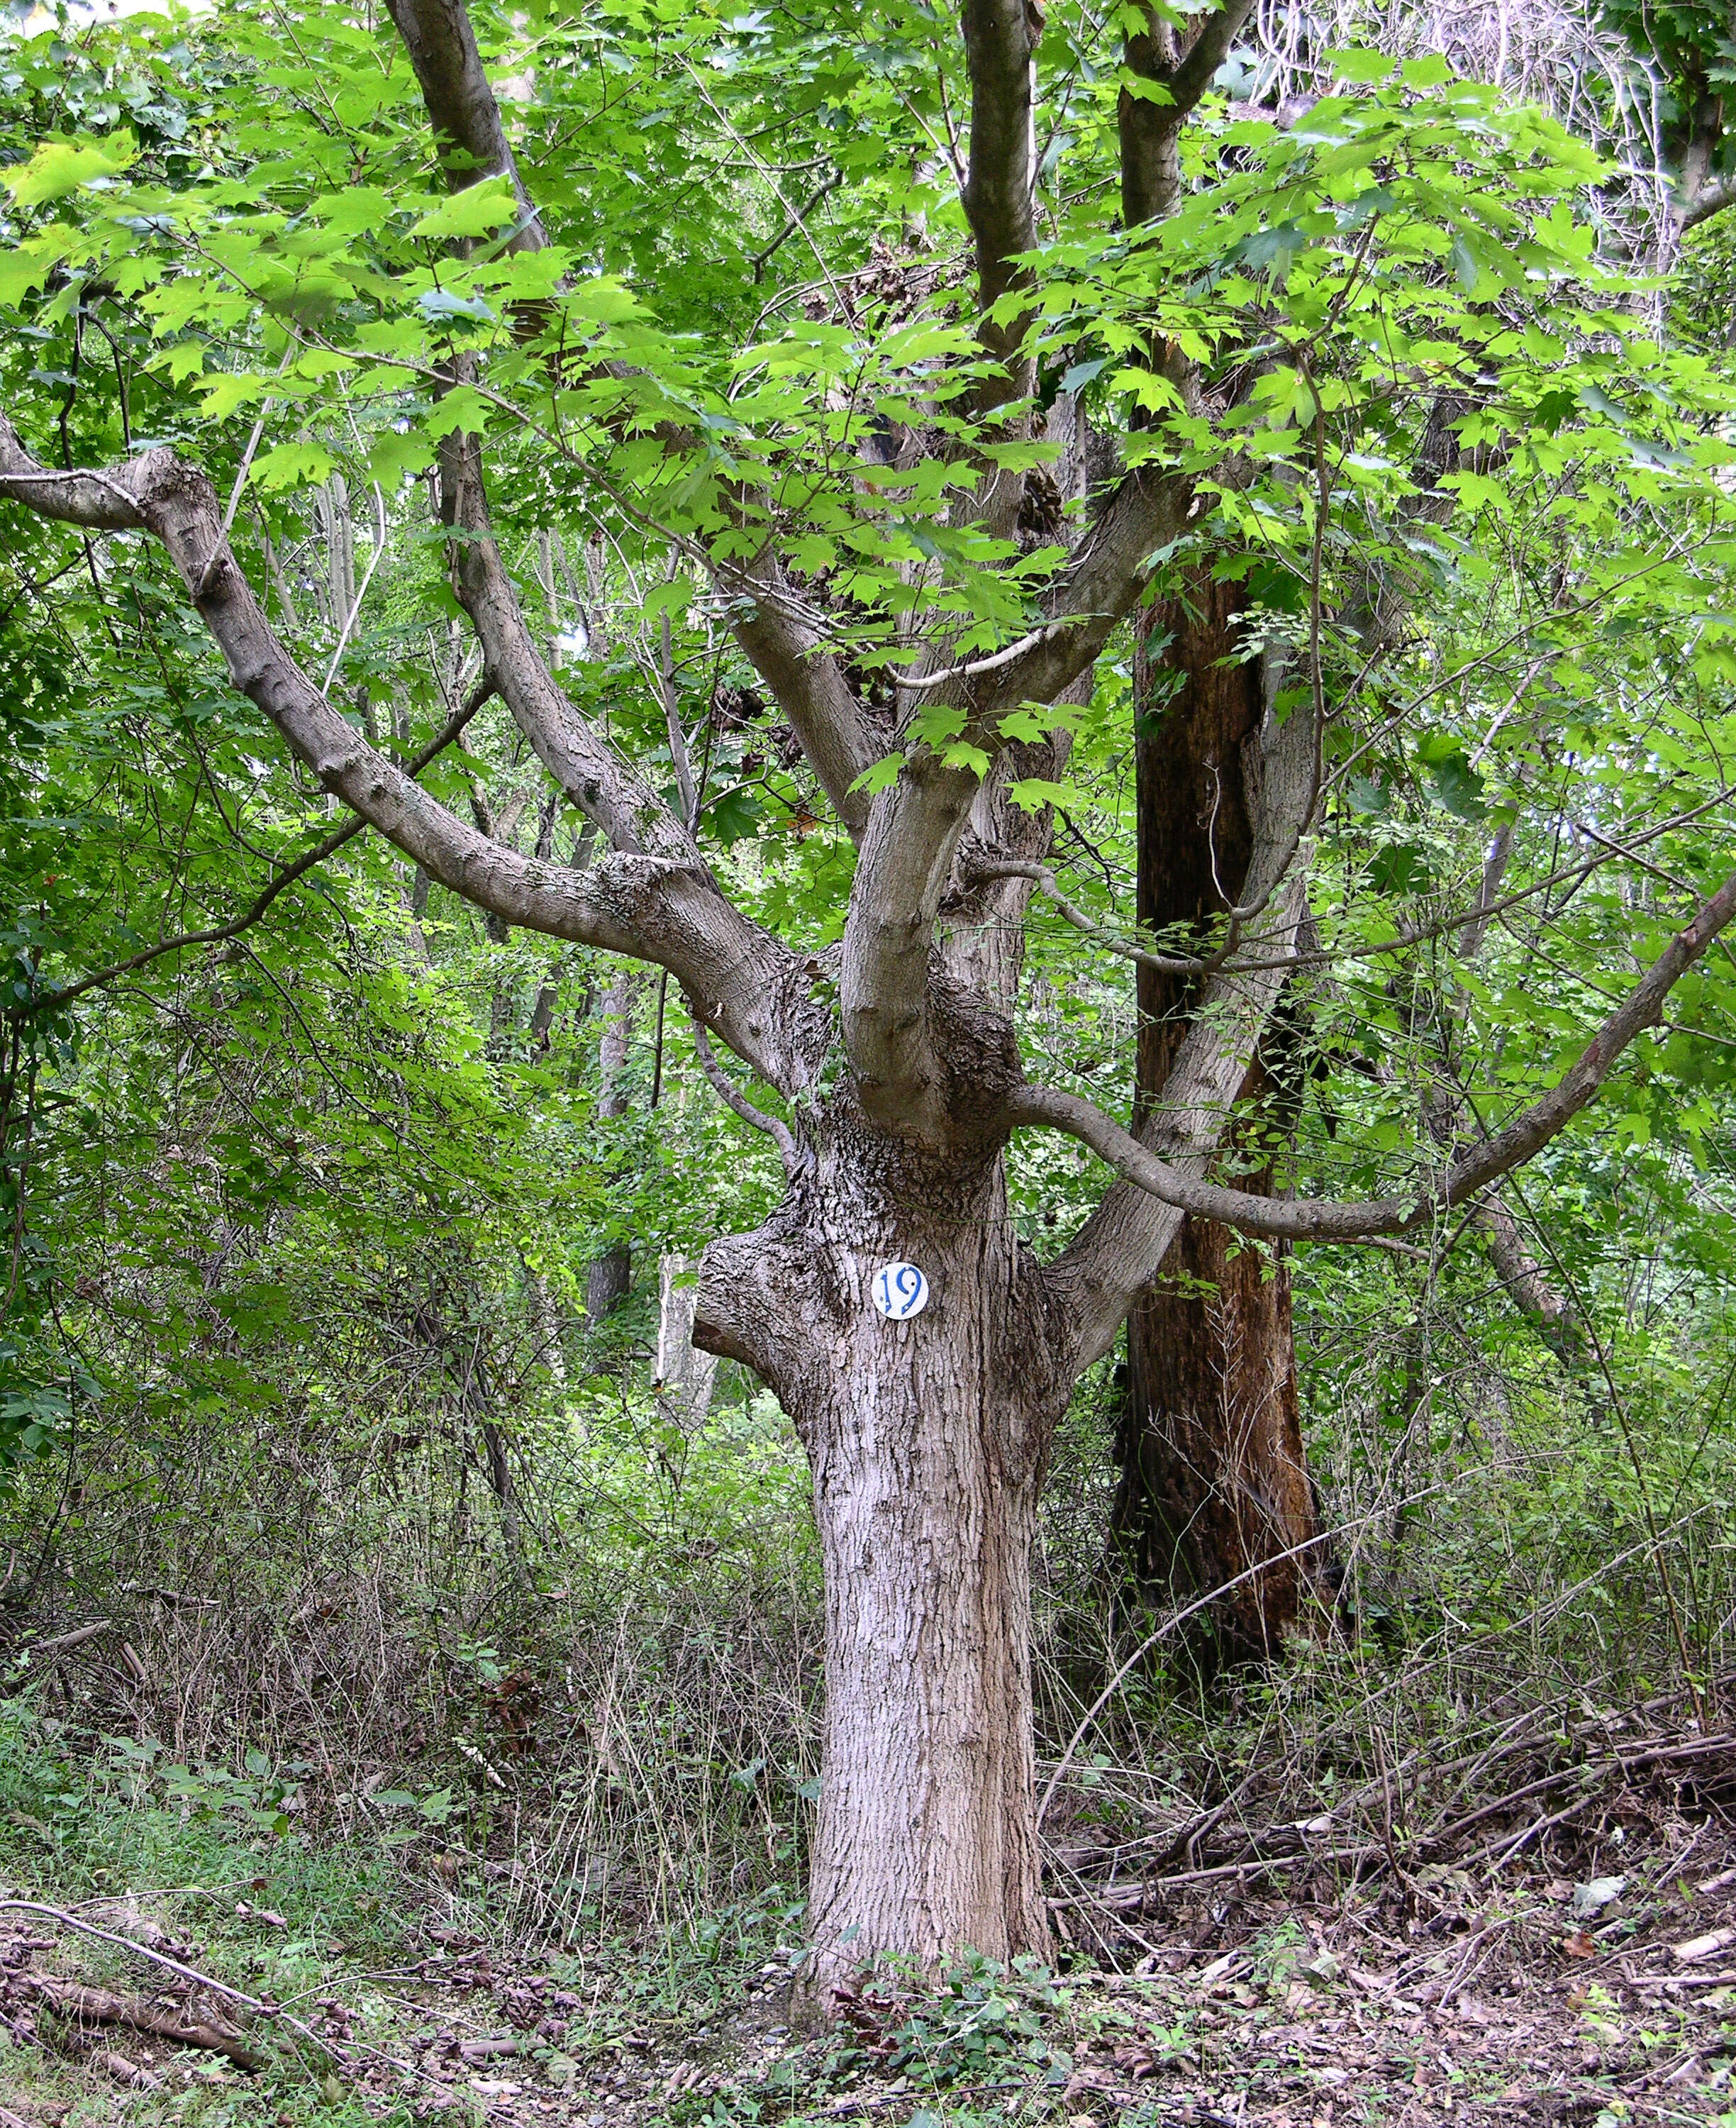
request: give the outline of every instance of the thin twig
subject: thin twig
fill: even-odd
[[[1207,1609],[1236,1587],[1287,1562],[1326,1546],[1334,1538],[1387,1518],[1392,1509],[1383,1508],[1304,1541],[1250,1566],[1169,1617],[1143,1640],[1105,1685],[1077,1727],[1045,1789],[1038,1807],[1036,1823],[1039,1832],[1060,1781],[1070,1765],[1078,1746],[1124,1679],[1148,1653],[1188,1620]],[[1449,1482],[1428,1487],[1403,1503],[1413,1506],[1452,1488]]]
[[[268,396],[262,402],[259,414],[253,428],[239,467],[217,536],[192,592],[195,602],[203,596],[217,561],[228,547],[230,534],[240,496],[274,399]],[[297,340],[292,335],[277,373],[281,378],[297,351]]]

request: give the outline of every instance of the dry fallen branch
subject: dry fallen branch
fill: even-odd
[[[26,1660],[34,1664],[46,1656],[65,1653],[113,1629],[113,1622],[106,1618],[93,1622],[45,1640],[26,1643],[19,1651]]]
[[[122,2084],[131,2088],[146,2090],[163,2089],[164,2079],[149,2069],[134,2064],[126,2057],[114,2051],[98,2047],[89,2049],[87,2057],[89,2062]]]
[[[537,2042],[519,2035],[462,2040],[458,2043],[458,2051],[467,2062],[477,2064],[498,2057],[519,2055],[532,2052]]]
[[[1686,1988],[1724,1987],[1736,1984],[1736,1972],[1726,1969],[1712,1973],[1673,1975],[1650,1975],[1634,1977],[1626,1983],[1637,1988],[1661,1989],[1672,1992]]]
[[[135,1955],[216,1995],[257,2015],[271,2018],[283,2016],[277,2006],[236,1989],[160,1951],[45,1903],[18,1899],[0,1899],[0,1911],[31,1914]]]
[[[1425,1864],[1496,1866],[1589,1811],[1606,1806],[1648,1777],[1736,1782],[1736,1733],[1661,1735],[1653,1717],[1667,1701],[1569,1726],[1550,1708],[1530,1710],[1520,1737],[1506,1731],[1492,1747],[1429,1768],[1425,1753],[1411,1753],[1405,1765],[1412,1774],[1406,1835],[1396,1846],[1378,1825],[1385,1784],[1368,1783],[1323,1813],[1234,1827],[1229,1839],[1211,1839],[1229,1805],[1192,1815],[1183,1826],[1152,1834],[1151,1843],[1164,1842],[1160,1858],[1141,1874],[1090,1885],[1068,1869],[1078,1888],[1047,1901],[1051,1911],[1094,1907],[1123,1919],[1154,1910],[1172,1891],[1212,1883],[1247,1884],[1262,1876],[1313,1867],[1362,1879]],[[1710,1956],[1736,1942],[1736,1927],[1673,1948],[1679,1962]],[[1430,1817],[1419,1807],[1424,1783],[1461,1774]],[[1565,1789],[1572,1792],[1563,1807],[1528,1813],[1525,1807]],[[1459,1807],[1493,1772],[1501,1785],[1468,1810]],[[1468,1836],[1492,1822],[1499,1836],[1469,1853]],[[1198,1865],[1173,1873],[1163,1866],[1184,1847]],[[1709,1890],[1736,1880],[1736,1871],[1708,1880]]]
[[[351,2058],[344,2045],[324,2037],[277,2004],[245,1993],[160,1951],[85,1921],[62,1909],[36,1902],[17,1899],[0,1899],[0,1912],[31,1914],[119,1948],[162,1968],[257,2016],[291,2030],[324,2056],[347,2064]],[[351,2043],[410,2078],[422,2074],[415,2066],[363,2041]]]
[[[265,2058],[246,2045],[240,2035],[222,2031],[212,2024],[159,2009],[143,2001],[123,1997],[102,1990],[46,1976],[21,1975],[26,1990],[61,2016],[77,2023],[121,2024],[148,2036],[223,2054],[244,2069],[254,2070],[263,2066]]]

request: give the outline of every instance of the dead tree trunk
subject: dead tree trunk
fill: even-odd
[[[1282,1244],[1256,1242],[1189,1216],[1129,1322],[1129,1365],[1117,1433],[1118,1486],[1111,1517],[1113,1544],[1142,1591],[1189,1597],[1231,1582],[1266,1560],[1269,1570],[1236,1586],[1209,1614],[1212,1650],[1217,1660],[1260,1660],[1276,1653],[1312,1594],[1319,1565],[1305,1551],[1318,1529],[1301,1434],[1288,1267]],[[1240,591],[1200,572],[1181,598],[1156,606],[1137,668],[1137,896],[1141,924],[1171,934],[1180,951],[1198,951],[1247,880],[1253,835],[1241,764],[1264,713],[1261,665],[1240,639]],[[1141,1119],[1158,1109],[1197,1000],[1190,978],[1141,968],[1136,1104]],[[1250,1113],[1239,1133],[1245,1147],[1260,1129],[1259,1102],[1273,1090],[1265,1064],[1257,1059],[1241,1093]],[[1237,1179],[1245,1190],[1269,1191],[1273,1171],[1269,1161]]]

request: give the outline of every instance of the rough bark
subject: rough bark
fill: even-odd
[[[1148,1593],[1189,1597],[1235,1581],[1238,1584],[1208,1616],[1217,1658],[1231,1662],[1270,1656],[1296,1626],[1316,1570],[1297,1550],[1318,1532],[1301,1429],[1288,1263],[1280,1242],[1269,1250],[1212,1221],[1184,1216],[1159,1276],[1128,1317],[1128,1375],[1117,1427],[1118,1485],[1110,1520],[1112,1548]],[[1199,572],[1181,596],[1154,607],[1145,653],[1136,662],[1137,894],[1139,920],[1186,953],[1209,951],[1213,923],[1236,905],[1248,879],[1254,834],[1241,764],[1264,715],[1261,669],[1240,639],[1240,590]],[[1141,1122],[1158,1108],[1197,998],[1198,980],[1145,963],[1139,968],[1136,1115]],[[1267,1071],[1257,1058],[1241,1090],[1247,1101],[1270,1090]],[[1245,1190],[1269,1191],[1270,1163],[1240,1179]],[[1274,1564],[1251,1581],[1238,1579],[1265,1559]]]
[[[999,1958],[1048,1945],[1035,1826],[1030,1659],[1030,1551],[1048,1445],[1068,1394],[1076,1329],[1061,1295],[1023,1248],[1007,1212],[998,1133],[938,1154],[882,1131],[847,1095],[818,1121],[780,1212],[757,1234],[713,1242],[704,1257],[695,1337],[703,1348],[743,1360],[773,1386],[799,1428],[811,1464],[826,1584],[825,1770],[811,1860],[812,1991],[819,2003],[870,1948],[927,1959],[968,1946]],[[899,1259],[919,1263],[932,1290],[925,1311],[902,1324],[881,1318],[869,1298],[875,1271]],[[981,1016],[975,1031],[994,1049],[991,1082],[1013,1062],[997,1028]]]
[[[1118,99],[1117,118],[1124,222],[1129,229],[1171,213],[1181,192],[1180,138],[1186,119],[1205,93],[1252,10],[1252,0],[1227,0],[1217,12],[1179,26],[1165,11],[1147,5],[1143,23],[1125,40],[1126,76]]]

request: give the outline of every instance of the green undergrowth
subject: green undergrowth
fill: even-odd
[[[841,1995],[837,2026],[805,2045],[776,2054],[757,2071],[671,2107],[673,2128],[734,2128],[734,2124],[783,2123],[795,2128],[832,2112],[842,2095],[870,2083],[894,2096],[908,2094],[909,2128],[927,2128],[1028,2111],[1041,2116],[1062,2105],[1075,2068],[1075,2047],[1134,2027],[1134,2016],[1089,1984],[1074,1985],[1035,1958],[1019,1957],[1008,1966],[975,1955],[961,1959],[932,1988],[894,1964]],[[1186,2048],[1188,2021],[1183,2016],[1163,2038],[1177,2053]]]
[[[1559,1986],[1571,1912],[1539,1871],[1489,1883],[1444,1869],[1416,1881],[1438,1923],[1404,1935],[1397,1895],[1377,1884],[1293,1905],[1278,1892],[1248,1901],[1223,1940],[1204,1916],[1153,1922],[1164,1950],[1137,1974],[963,1957],[934,1985],[889,1960],[843,1993],[825,2031],[794,2031],[788,1983],[799,1962],[804,1912],[794,1888],[771,1886],[697,1921],[559,1942],[517,1936],[511,1850],[448,1881],[469,1826],[439,1796],[388,1792],[344,1834],[297,1822],[292,1768],[177,1765],[138,1741],[75,1737],[17,1698],[0,1702],[0,1897],[31,1900],[156,1947],[224,1983],[292,2011],[309,2030],[255,2019],[249,2037],[269,2059],[251,2075],[208,2054],[154,2050],[159,2090],[124,2092],[87,2062],[0,2037],[0,2101],[33,2128],[803,2128],[864,2116],[896,2128],[970,2128],[992,2121],[1046,2128],[1153,2128],[1185,2118],[1261,2119],[1297,2089],[1360,2128],[1393,2124],[1422,2073],[1491,2121],[1520,2088],[1575,2103],[1620,2097],[1620,2079],[1698,2063],[1702,2083],[1661,2119],[1719,2118],[1736,2051],[1726,1999],[1623,2003],[1594,1969],[1571,1996]],[[0,1915],[0,1940],[34,1936],[33,1967],[130,1993],[154,1993],[149,1963],[131,1949],[17,1911]],[[1610,1925],[1652,1951],[1715,1919],[1672,1860],[1634,1851],[1632,1915]],[[1479,1974],[1491,2011],[1469,2028],[1359,1969],[1402,1964],[1408,1988],[1431,1977],[1438,1993],[1486,1940],[1512,1955],[1511,1974]],[[527,2050],[505,2059],[458,2060],[446,2040],[515,2036]],[[1472,2041],[1487,2030],[1501,2042],[1485,2059]]]
[[[183,1901],[202,1941],[243,1960],[256,1978],[298,1976],[307,1961],[346,1954],[385,1963],[406,1949],[411,1923],[405,1911],[405,1878],[390,1836],[329,1847],[297,1835],[281,1807],[295,1781],[294,1769],[272,1768],[258,1752],[242,1769],[176,1765],[159,1747],[106,1738],[93,1750],[75,1748],[58,1726],[17,1701],[0,1703],[0,1870],[12,1883],[43,1886],[68,1907],[168,1896]]]
[[[123,2118],[134,2128],[359,2128],[363,2122],[404,2128],[425,2117],[428,2088],[391,2076],[383,2057],[406,2059],[410,2033],[448,2022],[497,2031],[510,2021],[502,1997],[529,1979],[574,2004],[564,2035],[521,2068],[544,2097],[565,2091],[577,2107],[624,2061],[702,2064],[696,2088],[645,2089],[635,2116],[681,2128],[799,2122],[823,2116],[841,2093],[869,2086],[904,2095],[918,2127],[1016,2111],[1053,2113],[1074,2066],[1069,2036],[1124,2014],[1087,1997],[1036,1962],[963,1961],[934,1993],[891,1965],[848,1996],[837,2023],[816,2037],[789,2031],[784,1988],[799,1953],[803,1908],[796,1892],[777,1885],[687,1926],[590,1940],[573,1950],[513,1944],[505,1924],[515,1911],[510,1883],[453,1888],[431,1865],[449,1855],[422,1798],[388,1803],[349,1839],[312,1835],[281,1807],[293,1792],[294,1768],[181,1766],[135,1740],[75,1738],[16,1698],[0,1703],[0,1887],[5,1897],[54,1907],[112,1933],[141,1937],[226,1985],[291,2008],[323,2035],[340,2004],[346,2056],[279,2029],[262,2043],[272,2058],[253,2076],[193,2052],[155,2060],[164,2089],[122,2095],[85,2064],[0,2037],[0,2088],[31,2117],[85,2128]],[[36,1964],[125,1993],[150,1992],[149,1962],[126,1949],[17,1912],[0,1917],[0,1936],[26,1930],[56,1942]],[[489,1978],[481,1987],[456,1986],[462,1961],[482,1950]],[[459,2088],[454,2121],[476,2106]]]
[[[93,1751],[75,1749],[57,1727],[17,1700],[0,1703],[0,1879],[6,1897],[57,1907],[111,1934],[143,1939],[237,1990],[303,2009],[342,1988],[357,1972],[389,1969],[410,1953],[419,1917],[409,1908],[398,1855],[380,1841],[320,1845],[282,1826],[282,1778],[262,1763],[237,1770],[159,1765],[165,1755],[113,1739]],[[159,2092],[127,2094],[125,2118],[138,2124],[294,2124],[316,2120],[331,2128],[383,2117],[334,2078],[332,2056],[304,2042],[298,2050],[279,2047],[259,2074],[248,2078],[206,2056],[184,2054]],[[62,2128],[116,2119],[117,2092],[74,2063],[0,2035],[0,2083],[20,2103],[69,2107]],[[152,1966],[136,1952],[56,1925],[37,1914],[12,1912],[0,1922],[57,1940],[53,1967],[95,1984],[150,1993]]]
[[[767,1974],[785,1976],[800,1932],[801,1902],[782,1887],[676,1929],[594,1938],[576,1950],[514,1942],[512,1873],[489,1872],[469,1850],[445,1793],[377,1793],[350,1837],[309,1833],[282,1805],[293,1800],[297,1769],[271,1766],[258,1751],[240,1768],[178,1765],[149,1742],[75,1737],[17,1698],[0,1703],[0,1898],[27,1904],[0,1912],[0,1940],[26,1932],[55,1942],[35,1965],[124,1993],[152,1993],[152,1964],[136,1950],[68,1927],[28,1906],[49,1908],[163,1951],[230,1987],[292,2010],[315,2031],[312,2038],[254,2025],[250,2036],[271,2059],[253,2076],[192,2051],[156,2061],[165,2089],[126,2095],[74,2060],[16,2042],[0,2022],[0,2093],[71,2128],[125,2119],[139,2128],[183,2121],[204,2128],[405,2124],[421,2117],[422,2086],[393,2073],[385,2057],[404,2059],[406,2034],[457,2020],[498,2031],[505,2020],[502,1996],[528,1981],[571,2006],[561,2041],[538,2050],[538,2088],[571,2090],[628,2047],[704,2040]]]

